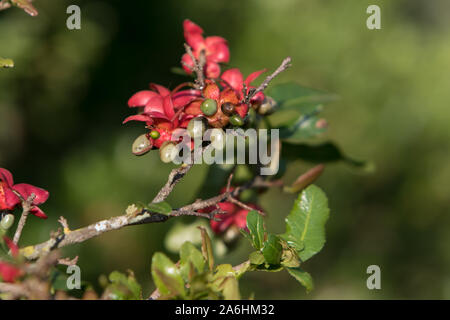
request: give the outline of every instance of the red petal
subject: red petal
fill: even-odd
[[[36,187],[28,184],[17,184],[13,186],[13,189],[19,193],[25,200],[28,199],[33,193],[35,196],[35,198],[33,202],[34,205],[38,205],[43,203],[47,200],[49,196],[49,192],[41,188]]]
[[[6,186],[11,187],[13,184],[13,177],[11,173],[11,172],[6,169],[2,168],[0,168],[0,180],[4,181],[6,184]]]
[[[215,62],[209,61],[208,60],[205,66],[205,74],[207,78],[211,78],[214,79],[219,78],[221,70],[219,64]]]
[[[229,49],[227,43],[225,39],[221,37],[214,36],[212,37],[207,37],[205,41],[206,42],[207,58],[209,60],[215,62],[223,62],[225,63],[229,62],[230,54]]]
[[[245,118],[246,114],[247,116],[248,109],[248,105],[246,104],[241,104],[235,107],[235,111],[238,113],[241,118]]]
[[[47,215],[39,208],[37,207],[33,207],[30,211],[30,213],[34,215],[39,218],[43,219],[47,219]]]
[[[153,120],[149,115],[145,114],[139,114],[137,115],[133,115],[126,118],[123,122],[123,124],[124,124],[130,121],[140,121],[145,122],[148,124],[146,125],[151,125],[153,122]]]
[[[189,55],[190,54],[185,53],[182,57],[181,62],[182,60],[182,66],[186,73],[191,74],[194,65],[192,59]],[[190,67],[187,67],[188,66]]]
[[[138,107],[145,106],[150,99],[158,95],[156,92],[148,90],[143,90],[134,94],[128,101],[128,106],[131,107]]]
[[[234,216],[234,225],[235,225],[241,229],[245,229],[246,227],[246,219],[249,211],[245,209],[240,209],[242,210],[237,211],[235,215]]]
[[[203,29],[196,24],[191,21],[187,19],[183,22],[184,36],[186,41],[189,46],[190,46],[195,50],[204,43],[204,39],[202,35],[203,33]]]
[[[190,89],[192,90],[190,90],[183,90],[176,93],[172,96],[172,98],[175,109],[178,109],[183,107],[190,103],[192,101],[202,96],[199,90]]]
[[[266,72],[266,69],[261,70],[257,71],[256,71],[252,73],[245,79],[244,83],[245,83],[248,88],[253,80],[254,81],[257,78],[263,73]]]
[[[157,91],[162,97],[164,97],[170,94],[170,90],[160,85],[152,83],[150,83],[150,88]]]
[[[153,98],[149,100],[145,106],[144,111],[144,113],[148,113],[155,112],[164,113],[163,100],[163,98],[159,95],[158,95]]]
[[[12,256],[15,257],[17,256],[19,252],[19,248],[18,247],[12,240],[5,236],[4,235],[3,239],[6,244],[11,251]]]
[[[236,91],[240,94],[242,92],[243,84],[243,76],[239,69],[235,68],[233,68],[226,71],[222,74],[221,79],[225,81],[228,86],[230,86]]]
[[[170,119],[175,115],[174,107],[172,99],[173,98],[169,95],[164,98],[163,108],[164,106],[164,111],[167,117]]]
[[[9,263],[4,262],[0,262],[0,275],[4,282],[14,283],[13,282],[23,273],[20,269]]]

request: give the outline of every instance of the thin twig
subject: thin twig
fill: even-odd
[[[272,80],[282,72],[289,68],[291,65],[291,58],[287,56],[282,62],[280,66],[270,75],[255,89],[250,89],[246,95],[244,97],[244,103],[249,104],[251,99],[259,92],[260,92],[264,91]]]
[[[33,206],[33,202],[36,196],[33,192],[31,195],[27,198],[29,199],[24,199],[19,193],[14,190],[12,191],[20,198],[22,202],[22,206],[23,210],[15,233],[13,238],[13,242],[17,245],[20,239],[22,232],[27,220],[29,213]]]
[[[196,73],[197,78],[195,81],[195,88],[201,90],[205,87],[204,68],[206,64],[206,55],[204,50],[201,50],[198,60],[193,54],[192,49],[189,45],[185,43],[184,45],[186,52],[190,57],[193,63],[193,67],[189,66],[185,63],[182,64],[186,66],[186,67],[190,69],[194,72]]]

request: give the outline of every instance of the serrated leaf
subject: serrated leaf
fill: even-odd
[[[162,295],[169,296],[179,296],[184,297],[186,293],[185,291],[184,282],[179,270],[173,262],[165,255],[162,253],[158,252],[153,255],[152,262],[151,270],[153,279],[157,287]]]
[[[209,236],[205,228],[201,227],[197,227],[200,229],[202,238],[202,254],[210,270],[212,271],[214,266],[214,258],[213,254],[211,241]]]
[[[342,153],[340,149],[335,144],[328,142],[316,145],[300,144],[296,144],[284,141],[282,145],[282,157],[291,160],[303,160],[314,163],[325,163],[342,161],[366,172],[372,172],[374,169],[374,165],[370,162],[357,160],[353,159]]]
[[[296,248],[303,246],[303,249],[297,252],[301,260],[305,261],[320,251],[325,243],[325,225],[329,215],[328,201],[326,196],[320,188],[314,185],[311,185],[303,191],[295,202],[293,207],[286,219],[286,232],[281,236],[286,240],[288,244]]]
[[[307,293],[308,293],[314,289],[314,285],[313,280],[311,276],[308,272],[304,271],[299,267],[295,267],[297,268],[286,268],[286,269],[291,276],[292,276],[303,285],[306,289]]]
[[[168,203],[164,201],[156,203],[151,203],[146,206],[146,209],[151,212],[157,213],[165,215],[169,215],[171,213],[172,209],[171,205]]]
[[[247,227],[250,232],[251,241],[254,248],[258,250],[262,248],[264,240],[265,231],[263,222],[263,218],[261,216],[256,210],[251,210],[247,215]]]
[[[180,271],[185,279],[187,279],[192,265],[195,269],[196,273],[201,273],[204,271],[205,261],[203,256],[201,252],[190,242],[185,242],[180,249]]]
[[[273,265],[277,265],[280,263],[282,252],[282,246],[280,242],[280,238],[277,236],[273,234],[269,234],[268,237],[267,241],[264,242],[264,245],[262,249],[262,253],[266,262],[269,264]]]

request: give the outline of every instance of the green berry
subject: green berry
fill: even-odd
[[[1,228],[5,230],[9,229],[13,224],[14,222],[14,215],[10,214],[6,214],[1,220],[0,225]]]
[[[202,137],[204,132],[206,128],[205,119],[203,118],[194,118],[188,123],[187,130],[189,134],[192,138]]]
[[[165,141],[161,146],[159,150],[160,156],[161,161],[165,163],[169,163],[173,161],[177,155],[179,150],[178,149],[175,143],[171,141]]]
[[[160,133],[158,131],[154,130],[153,129],[150,133],[150,137],[153,139],[158,139],[160,137]]]
[[[235,112],[235,105],[229,102],[225,102],[227,103],[223,103],[221,107],[222,111],[225,115],[230,116]]]
[[[144,154],[148,152],[152,147],[152,145],[147,136],[145,135],[147,134],[142,134],[135,140],[132,146],[132,153],[139,156]]]
[[[233,126],[237,126],[239,127],[243,125],[244,124],[244,120],[237,114],[235,114],[231,116],[229,120],[230,122]]]
[[[205,115],[210,116],[214,115],[217,111],[217,103],[215,100],[211,99],[207,99],[203,101],[201,105],[201,110]]]

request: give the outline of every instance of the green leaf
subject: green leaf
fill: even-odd
[[[208,265],[210,270],[212,271],[214,266],[214,260],[211,241],[205,228],[201,227],[197,227],[200,229],[202,238],[202,254]]]
[[[258,265],[263,264],[265,260],[263,254],[259,251],[253,251],[249,256],[249,260],[251,264]]]
[[[301,159],[313,163],[325,163],[341,161],[358,168],[366,172],[372,172],[374,169],[374,165],[370,162],[362,161],[353,159],[342,153],[340,149],[334,144],[330,142],[326,142],[318,145],[298,144],[283,142],[282,147],[282,157],[292,160],[297,160]]]
[[[157,213],[165,215],[169,215],[171,213],[172,209],[171,205],[168,203],[164,201],[156,203],[151,203],[146,206],[146,209],[151,212]]]
[[[205,261],[203,256],[201,252],[190,242],[185,242],[180,249],[180,270],[184,277],[186,279],[190,269],[191,264],[195,269],[197,273],[201,273],[204,271]]]
[[[151,270],[153,279],[157,287],[162,295],[167,296],[179,296],[184,297],[186,293],[184,286],[184,282],[179,270],[173,262],[165,255],[162,253],[158,252],[153,255],[152,262]]]
[[[287,110],[295,110],[304,114],[309,113],[313,110],[317,110],[321,104],[336,100],[337,96],[323,91],[300,86],[293,82],[273,86],[267,91],[267,95],[273,98],[278,103],[278,111]]]
[[[10,68],[14,67],[14,63],[12,59],[1,58],[0,56],[0,68]]]
[[[262,253],[266,262],[269,264],[273,265],[277,265],[280,263],[282,252],[282,246],[280,242],[280,238],[277,236],[273,234],[269,234],[268,237],[267,241],[264,242],[264,245],[262,249]]]
[[[299,267],[295,267],[297,268],[286,268],[286,269],[291,276],[292,276],[302,284],[306,289],[307,293],[314,289],[314,285],[313,280],[311,276],[308,272],[304,271]]]
[[[109,293],[110,298],[116,300],[137,300],[141,299],[141,286],[137,282],[133,273],[130,270],[128,276],[122,273],[117,271],[113,271],[109,276],[109,280],[111,283],[107,289]]]
[[[240,298],[239,285],[237,279],[233,276],[228,276],[224,281],[222,285],[222,292],[225,300],[240,300],[241,296]]]
[[[309,185],[299,196],[286,220],[286,231],[282,236],[291,247],[298,248],[303,246],[302,250],[298,251],[298,255],[302,261],[306,261],[321,250],[325,242],[325,225],[329,215],[328,201],[326,196],[320,188],[314,185]]]
[[[305,140],[316,136],[326,131],[326,123],[324,119],[320,119],[315,116],[305,115],[301,116],[288,125],[280,127],[279,131],[280,139],[295,143],[296,142],[300,142]]]
[[[261,216],[256,210],[251,210],[247,215],[247,227],[250,231],[251,241],[254,247],[258,250],[262,248],[264,240],[265,231],[263,223],[263,220]]]

